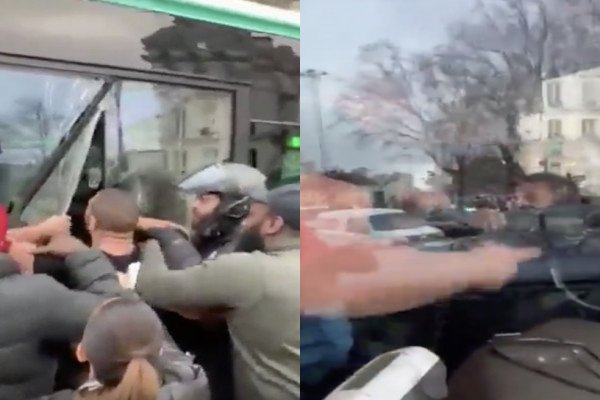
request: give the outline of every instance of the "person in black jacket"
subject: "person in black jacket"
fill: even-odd
[[[124,291],[120,286],[111,264],[99,251],[90,249],[75,239],[62,237],[53,239],[51,245],[55,252],[65,257],[66,268],[77,290],[70,290],[46,275],[26,276],[22,274],[23,269],[15,260],[25,260],[32,249],[13,242],[7,254],[0,254],[0,315],[2,315],[2,328],[0,332],[0,399],[25,400],[52,393],[58,363],[54,344],[76,342],[80,339],[89,316],[95,307],[106,299],[121,295]]]
[[[194,385],[185,385],[178,383],[172,383],[163,386],[159,371],[164,332],[161,321],[151,307],[135,297],[111,299],[99,306],[92,314],[85,329],[81,342],[77,348],[77,357],[80,362],[89,364],[89,380],[75,391],[67,390],[42,398],[42,400],[170,400],[208,400],[210,395],[207,386],[201,383]]]
[[[90,201],[85,213],[86,224],[92,243],[92,248],[102,251],[114,268],[122,282],[131,267],[136,265],[139,261],[139,249],[134,240],[134,235],[138,222],[140,212],[136,203],[130,194],[118,189],[106,189],[97,193]],[[166,347],[163,353],[165,362],[161,370],[167,381],[192,382],[197,386],[198,378],[205,378],[202,369],[193,363],[193,357],[184,354],[167,334],[165,342]],[[33,264],[35,273],[43,273],[49,275],[69,288],[74,288],[74,283],[65,267],[64,257],[59,254],[47,253],[43,247],[37,250]],[[75,360],[71,350],[67,348],[62,352],[63,356],[57,376],[57,389],[75,388],[81,384],[81,373],[85,371],[82,365]],[[37,231],[42,233],[49,228],[40,230],[38,227]]]

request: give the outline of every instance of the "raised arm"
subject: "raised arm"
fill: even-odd
[[[139,219],[138,225],[138,229],[152,239],[158,241],[164,256],[168,268],[172,270],[178,270],[185,269],[200,264],[203,258],[197,250],[189,240],[188,232],[182,227],[169,221],[160,220],[144,217]]]
[[[71,221],[69,216],[54,216],[36,225],[22,227],[8,230],[7,236],[12,241],[34,243],[38,244],[54,236],[61,235],[67,235],[70,233]]]
[[[180,270],[199,265],[202,261],[202,257],[200,254],[184,233],[178,229],[170,228],[154,228],[146,230],[146,234],[158,242],[163,253],[168,268],[172,270]]]

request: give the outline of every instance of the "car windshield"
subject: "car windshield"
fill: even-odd
[[[397,212],[389,212],[387,213],[383,213],[370,216],[369,219],[371,225],[374,231],[389,231],[405,229],[411,229],[426,225],[425,219],[420,221],[405,214]]]
[[[18,194],[44,163],[65,137],[74,122],[102,85],[98,80],[62,76],[34,70],[16,69],[1,67],[0,72],[0,147],[0,203],[7,204]]]

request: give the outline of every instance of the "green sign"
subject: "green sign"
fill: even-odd
[[[298,135],[288,137],[287,144],[288,149],[292,149],[299,150],[300,148],[300,136]]]

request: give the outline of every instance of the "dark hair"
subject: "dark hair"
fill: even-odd
[[[89,208],[91,215],[96,218],[97,228],[110,232],[121,233],[132,233],[136,230],[140,214],[139,208],[132,195],[122,190],[113,188],[109,188],[99,192],[89,201]]]
[[[576,183],[570,179],[559,175],[545,172],[528,175],[520,183],[542,184],[546,185],[556,197],[555,202],[559,204],[566,203],[576,203],[581,202],[581,197],[579,189]]]
[[[148,305],[138,299],[132,298],[118,298],[107,301],[93,312],[86,326],[81,344],[96,380],[103,385],[100,390],[84,391],[78,394],[78,400],[156,400],[160,387],[160,380],[156,367],[162,345],[164,333],[160,319]]]

